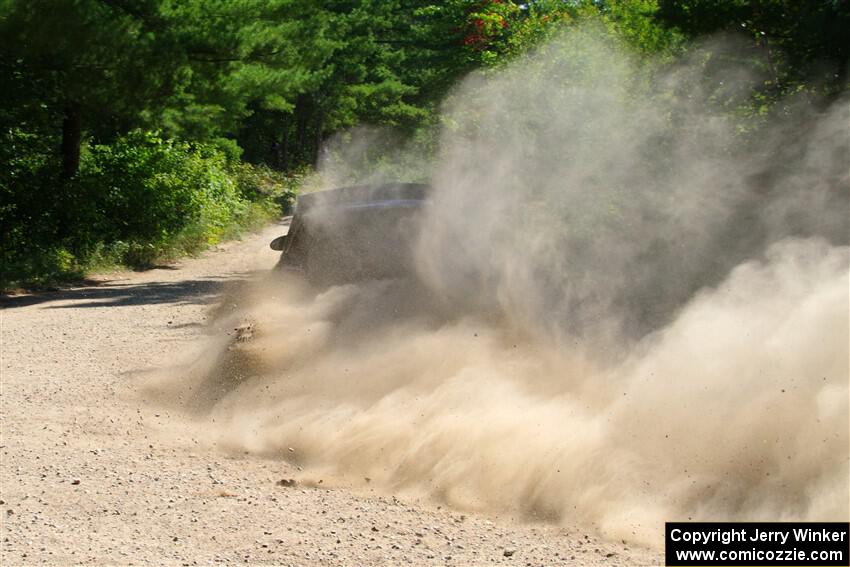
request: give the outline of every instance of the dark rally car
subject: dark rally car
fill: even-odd
[[[412,272],[412,247],[420,229],[421,216],[428,201],[430,189],[426,184],[397,183],[393,184],[354,186],[302,195],[298,199],[288,234],[271,241],[271,249],[282,251],[277,269],[303,272],[311,283],[322,285],[340,284],[368,279],[404,276]]]

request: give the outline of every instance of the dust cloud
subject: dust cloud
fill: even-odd
[[[592,525],[607,536],[658,545],[665,520],[845,520],[848,516],[850,425],[848,418],[849,302],[848,109],[846,99],[822,108],[787,99],[785,117],[758,129],[758,150],[740,140],[747,135],[712,108],[740,103],[758,76],[723,59],[723,50],[712,44],[714,56],[655,66],[637,62],[592,32],[579,30],[503,70],[469,77],[446,101],[439,157],[429,166],[435,193],[412,253],[417,260],[417,276],[311,289],[287,278],[258,282],[218,324],[229,331],[248,319],[252,337],[242,343],[221,332],[200,358],[172,374],[167,397],[181,400],[197,431],[219,447],[290,459],[330,485],[370,484],[397,494],[425,495],[461,509],[526,519]]]

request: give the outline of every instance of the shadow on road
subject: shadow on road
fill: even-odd
[[[72,303],[44,306],[43,308],[55,309],[105,307],[118,307],[159,304],[212,304],[223,294],[233,289],[239,289],[261,272],[249,272],[233,276],[164,282],[130,283],[106,282],[96,285],[53,292],[49,292],[30,295],[0,298],[0,306],[4,309],[15,308],[49,302],[66,301],[74,301]]]

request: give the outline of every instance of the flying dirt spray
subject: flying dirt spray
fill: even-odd
[[[234,361],[230,342],[211,346],[215,355],[181,370],[176,386],[182,399],[198,399],[214,376],[238,374],[241,380],[226,396],[210,398],[192,417],[218,446],[284,457],[291,446],[308,473],[355,484],[364,477],[394,493],[425,494],[463,509],[595,526],[607,536],[658,543],[664,520],[842,520],[848,518],[848,380],[849,312],[848,117],[846,100],[823,110],[785,100],[789,118],[759,128],[759,151],[745,150],[733,123],[707,109],[706,100],[742,101],[755,77],[747,70],[723,62],[723,47],[712,45],[712,65],[702,56],[660,69],[637,63],[589,31],[578,30],[499,72],[472,76],[457,88],[446,103],[440,156],[431,167],[435,195],[414,250],[419,281],[382,280],[311,291],[280,281],[238,304],[256,320],[256,332]]]

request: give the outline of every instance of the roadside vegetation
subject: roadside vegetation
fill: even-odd
[[[66,179],[46,165],[28,170],[26,163],[11,161],[13,182],[42,190],[23,192],[15,198],[13,213],[18,221],[7,228],[4,240],[4,286],[23,285],[35,286],[76,279],[88,272],[124,266],[136,269],[146,268],[182,255],[197,253],[208,246],[263,226],[286,210],[294,199],[298,176],[288,176],[264,166],[233,161],[214,145],[164,139],[157,132],[134,130],[105,144],[90,143],[84,149],[79,168],[73,177]]]
[[[319,161],[322,147],[336,135],[362,124],[391,128],[397,140],[412,140],[427,152],[435,150],[438,130],[446,125],[438,110],[459,79],[471,72],[497,69],[571,26],[588,25],[647,63],[647,72],[688,52],[701,58],[709,82],[713,63],[731,60],[761,77],[757,88],[742,94],[720,84],[710,85],[708,102],[737,118],[742,133],[757,133],[761,120],[790,110],[780,103],[789,94],[829,102],[847,91],[849,7],[838,0],[530,0],[178,0],[69,0],[62,2],[0,0],[0,222],[2,229],[2,288],[44,286],[110,266],[147,267],[239,235],[280,215],[292,203],[302,175]],[[700,39],[715,33],[734,33],[740,46],[733,54]]]

